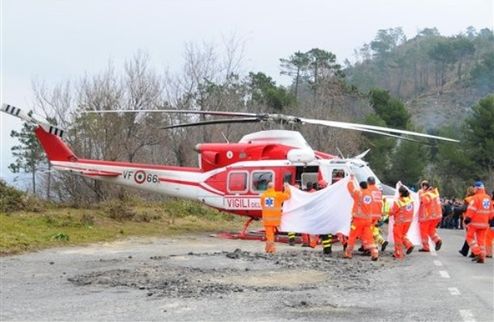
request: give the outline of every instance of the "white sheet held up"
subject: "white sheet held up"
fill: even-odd
[[[412,222],[409,229],[406,237],[410,240],[413,245],[421,245],[421,241],[420,234],[418,219],[418,211],[420,203],[418,193],[412,191],[407,187],[405,186],[409,191],[414,204],[414,212]],[[389,217],[388,234],[388,238],[387,238],[390,243],[394,243],[393,233],[394,221],[393,215]],[[396,192],[393,200],[391,206],[399,197],[398,189],[400,185],[398,182],[396,185]]]
[[[291,199],[284,202],[280,231],[315,234],[333,234],[340,233],[348,235],[350,229],[351,217],[351,209],[354,202],[347,189],[347,184],[350,179],[347,177],[338,182],[323,189],[312,193],[301,191],[291,186]]]

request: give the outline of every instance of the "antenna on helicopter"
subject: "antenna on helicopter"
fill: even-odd
[[[227,143],[229,144],[230,143],[226,136],[225,135],[223,131],[221,131],[221,135],[222,135],[226,142]]]
[[[345,158],[342,152],[337,145],[336,148],[339,154],[341,159],[345,159]]]

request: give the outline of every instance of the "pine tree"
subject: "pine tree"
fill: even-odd
[[[18,173],[22,170],[26,173],[31,173],[32,186],[32,190],[35,195],[36,191],[36,177],[39,166],[44,160],[44,153],[34,133],[35,125],[24,123],[22,130],[19,132],[13,130],[10,135],[13,138],[17,138],[20,144],[12,147],[11,150],[14,157],[16,158],[15,162],[9,165],[9,169],[14,173]]]

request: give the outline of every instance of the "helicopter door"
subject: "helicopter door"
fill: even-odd
[[[306,186],[309,182],[313,183],[318,181],[318,177],[319,167],[317,166],[297,166],[296,169],[296,183],[300,184],[301,189],[305,190]]]
[[[337,182],[350,174],[347,168],[345,167],[336,167],[331,169],[330,168],[331,179],[330,184],[333,184]]]

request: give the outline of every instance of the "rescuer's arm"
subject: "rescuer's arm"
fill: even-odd
[[[475,213],[476,209],[474,205],[474,200],[471,199],[464,215],[464,222],[465,224],[469,224],[470,223],[472,219],[471,218],[474,213]]]
[[[350,180],[347,185],[347,188],[349,192],[352,196],[354,196],[356,189],[355,190],[354,180],[354,176],[352,173],[350,176]]]
[[[393,205],[389,211],[389,216],[395,216],[399,209],[398,203],[397,205],[397,202],[393,202]]]
[[[291,198],[291,191],[288,183],[284,183],[283,200],[287,200]]]

